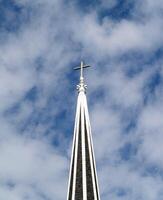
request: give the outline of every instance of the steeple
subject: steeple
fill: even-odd
[[[72,150],[70,170],[68,189],[67,200],[100,200],[98,184],[97,177],[95,161],[93,146],[92,140],[91,129],[88,112],[86,94],[85,96],[86,90],[86,85],[84,84],[83,69],[91,66],[85,65],[84,65],[82,61],[80,67],[74,68],[76,69],[80,69],[80,81],[78,86],[77,84],[78,95],[76,113],[75,123],[74,130],[73,145]]]

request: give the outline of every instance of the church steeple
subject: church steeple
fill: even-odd
[[[84,68],[89,67],[88,65],[84,65],[81,61],[81,66],[74,69],[80,69],[80,81],[78,86],[77,84],[78,93],[77,106],[76,110],[76,114],[74,130],[74,134],[72,152],[70,169],[69,182],[68,189],[67,200],[100,200],[98,184],[95,161],[93,146],[92,140],[91,129],[88,112],[86,94],[85,96],[86,90],[86,85],[84,84],[83,71]]]

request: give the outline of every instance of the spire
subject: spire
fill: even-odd
[[[86,94],[85,96],[86,89],[86,85],[84,84],[83,71],[84,68],[88,67],[88,65],[84,65],[81,61],[81,66],[74,69],[80,69],[80,81],[78,86],[77,87],[78,91],[78,95],[76,113],[73,143],[71,160],[69,180],[67,200],[100,200],[99,193],[97,178],[95,160],[92,140],[91,129],[88,112]]]

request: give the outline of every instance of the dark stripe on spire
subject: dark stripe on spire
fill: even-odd
[[[81,128],[81,109],[80,111],[79,126],[78,142],[78,148],[77,163],[77,168],[76,181],[75,196],[75,200],[83,200],[83,190],[82,175],[82,150],[81,139],[82,141],[81,133],[82,135]]]
[[[84,116],[85,133],[85,141],[86,157],[86,172],[87,188],[87,200],[94,200],[93,184],[92,177],[92,173],[94,173],[91,169],[91,165],[90,156],[93,156],[89,154],[89,150],[88,137],[87,129],[86,124],[86,120]]]

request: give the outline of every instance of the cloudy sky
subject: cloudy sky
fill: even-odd
[[[73,67],[77,66],[82,60],[93,66],[84,73],[88,89],[87,95],[93,135],[99,181],[101,200],[163,200],[163,194],[163,2],[159,0],[46,0],[0,0],[0,200],[62,200],[66,198],[72,139],[77,94],[76,90],[79,74],[73,71]]]

